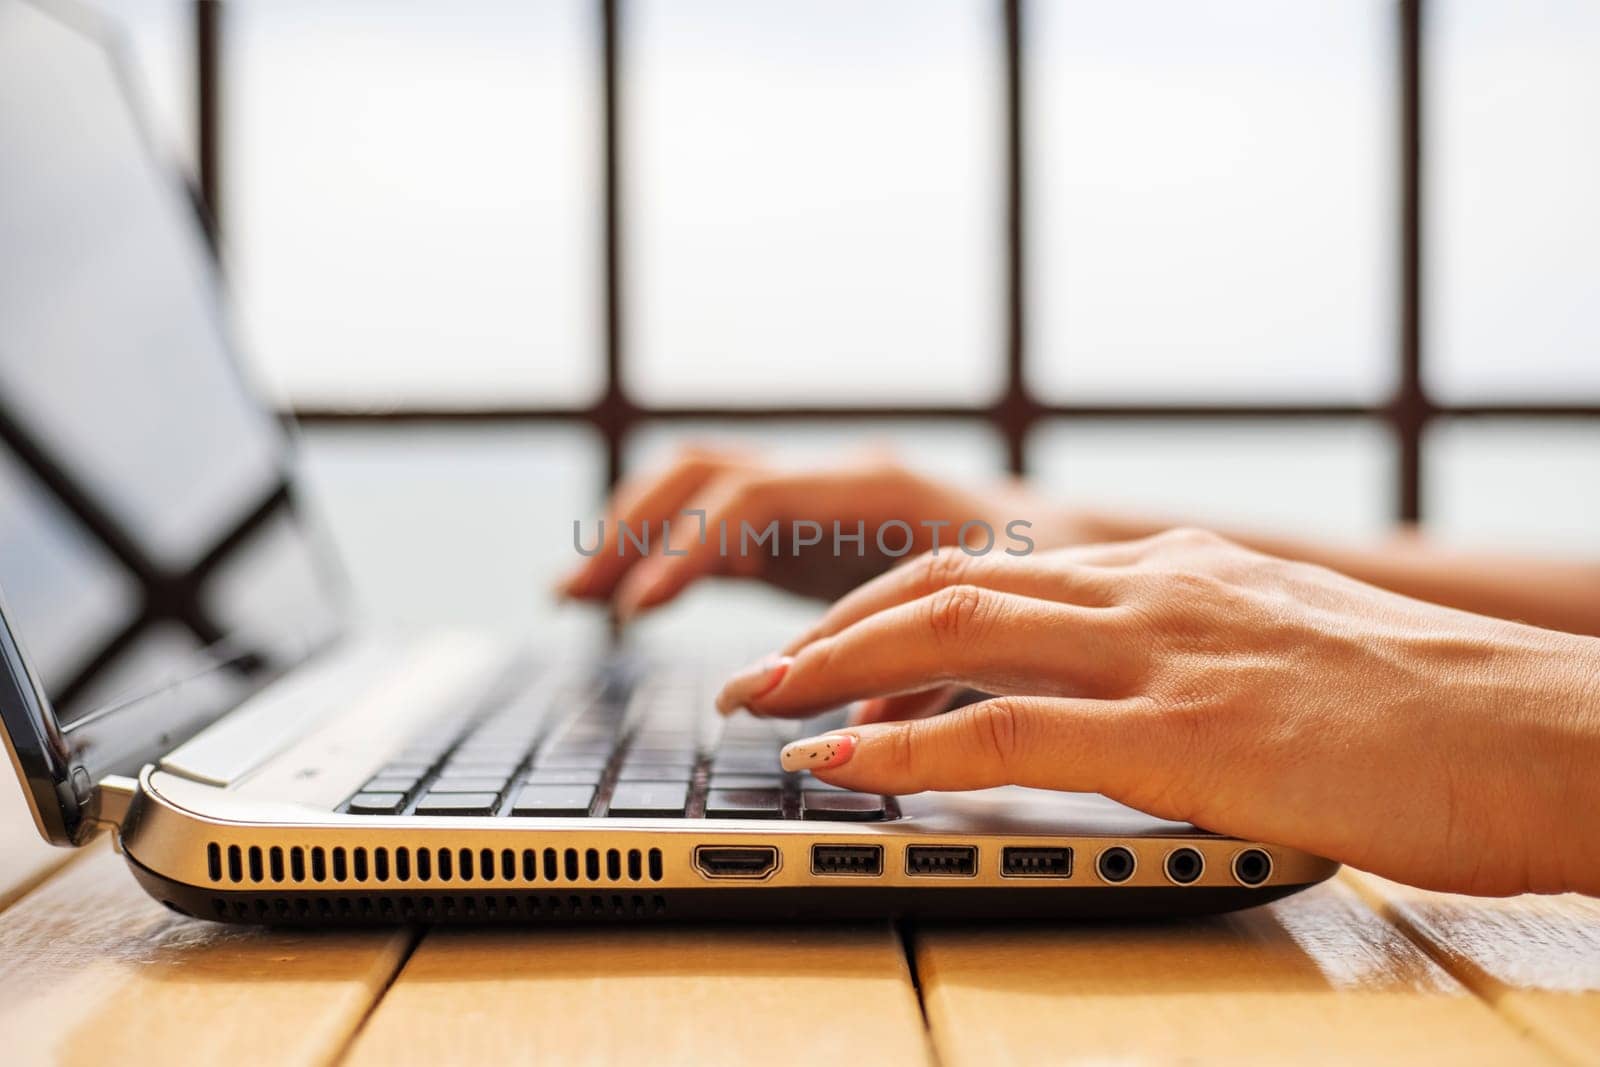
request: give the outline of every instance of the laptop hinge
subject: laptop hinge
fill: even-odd
[[[94,829],[110,829],[119,848],[121,832],[127,822],[132,805],[138,791],[138,783],[135,779],[120,775],[108,775],[97,782],[84,811],[83,824]]]

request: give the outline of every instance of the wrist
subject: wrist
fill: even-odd
[[[1567,741],[1559,781],[1557,823],[1561,837],[1563,888],[1592,895],[1600,894],[1600,639],[1572,637],[1572,652],[1564,657],[1569,683],[1562,722],[1567,726]]]
[[[1524,839],[1527,890],[1544,893],[1570,891],[1600,894],[1600,640],[1551,631],[1533,631],[1543,638],[1519,672],[1525,684],[1515,703],[1525,745],[1503,757],[1505,771],[1514,777],[1507,785],[1508,796],[1520,794],[1530,801]]]

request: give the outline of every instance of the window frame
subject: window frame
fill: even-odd
[[[625,164],[618,131],[619,99],[623,83],[618,32],[626,15],[626,0],[593,0],[601,29],[604,308],[602,393],[590,404],[459,409],[413,405],[376,411],[297,405],[281,413],[306,425],[493,422],[581,423],[593,429],[604,442],[607,487],[620,480],[628,435],[646,422],[858,419],[864,421],[967,420],[989,427],[1004,441],[1008,470],[1019,475],[1029,471],[1029,436],[1042,420],[1361,420],[1386,426],[1395,441],[1393,517],[1403,524],[1423,519],[1423,438],[1439,419],[1600,417],[1600,403],[1451,404],[1438,402],[1427,390],[1423,374],[1425,343],[1422,304],[1425,266],[1422,247],[1425,0],[1397,0],[1394,54],[1399,146],[1394,188],[1399,207],[1392,245],[1399,264],[1395,337],[1396,384],[1390,398],[1377,403],[1141,402],[1052,403],[1041,400],[1027,384],[1025,325],[1030,301],[1024,268],[1027,249],[1025,112],[1026,17],[1029,0],[992,0],[1003,28],[1005,125],[1004,136],[1004,386],[997,400],[980,405],[656,405],[639,403],[627,390],[627,339],[625,335],[619,177]],[[221,0],[194,0],[198,185],[216,237],[220,230],[223,120],[218,103],[226,83],[221,61],[225,14]]]

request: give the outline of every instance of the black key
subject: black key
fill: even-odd
[[[618,773],[618,781],[672,782],[687,782],[693,777],[693,764],[625,764]]]
[[[404,807],[405,794],[392,792],[362,792],[351,799],[348,806],[349,812],[355,814],[394,814]]]
[[[717,742],[716,751],[720,754],[745,753],[756,753],[781,749],[788,740],[771,733],[758,737],[733,737],[724,732]]]
[[[429,791],[416,806],[414,813],[418,815],[442,815],[465,816],[492,814],[498,802],[498,794],[493,792],[471,793],[437,793]]]
[[[503,760],[490,762],[473,760],[459,761],[452,759],[441,771],[442,775],[454,777],[498,777],[503,780],[511,775],[519,764],[515,761]]]
[[[512,808],[512,814],[520,816],[587,816],[595,789],[586,785],[539,785],[525,785],[517,795]]]
[[[779,754],[777,750],[763,750],[759,751],[730,753],[720,752],[714,757],[712,764],[712,773],[751,774],[778,773],[780,769]]]
[[[394,776],[380,775],[367,782],[362,788],[362,792],[381,793],[409,793],[415,788],[419,780],[419,776]]]
[[[781,791],[776,789],[741,790],[737,789],[713,789],[708,792],[705,813],[707,818],[749,818],[778,819],[783,816]]]
[[[810,791],[802,794],[802,818],[810,820],[860,821],[872,821],[884,819],[886,814],[884,801],[881,796],[841,791]]]
[[[609,755],[616,746],[616,740],[612,732],[608,731],[603,735],[594,739],[558,739],[545,747],[546,754],[557,753],[576,755]]]
[[[711,789],[735,789],[739,790],[758,789],[781,789],[784,783],[784,776],[778,773],[770,774],[712,774],[709,784]]]
[[[537,768],[604,768],[609,761],[609,754],[584,752],[558,752],[539,753],[534,762]]]
[[[801,789],[805,791],[828,792],[851,792],[845,787],[831,784],[808,775],[802,775],[799,780]]]
[[[409,777],[414,780],[427,773],[432,763],[398,762],[385,765],[375,777]]]
[[[633,782],[618,785],[613,792],[608,813],[613,816],[634,817],[672,817],[682,815],[688,799],[688,786],[684,784],[653,782],[649,783]]]
[[[698,762],[697,756],[689,752],[669,752],[658,750],[637,750],[631,749],[624,754],[623,764],[684,765],[692,766]]]
[[[775,752],[782,748],[785,742],[777,737],[769,737],[761,739],[737,740],[724,737],[716,750],[718,755],[759,755],[769,752]]]
[[[559,732],[553,739],[553,743],[563,745],[589,743],[613,740],[622,723],[621,718],[607,719],[592,716],[575,721]]]
[[[507,780],[504,776],[462,777],[442,776],[430,786],[430,793],[493,793],[498,794],[503,791]]]
[[[697,744],[698,736],[695,730],[687,727],[681,729],[669,728],[653,725],[649,725],[633,733],[635,746],[653,748],[657,747],[674,749],[688,747],[693,747]]]
[[[646,715],[636,728],[635,735],[640,738],[650,738],[666,740],[676,743],[685,740],[691,740],[698,735],[698,716],[685,717],[675,716]]]
[[[596,768],[551,768],[547,769],[535,769],[526,776],[529,784],[577,784],[597,785],[603,776],[603,770]]]
[[[656,762],[695,762],[697,755],[696,748],[692,743],[679,746],[665,746],[653,745],[647,746],[635,744],[629,748],[627,756],[629,760],[638,760]]]

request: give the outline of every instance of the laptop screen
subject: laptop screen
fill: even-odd
[[[330,631],[337,618],[325,564],[296,516],[284,430],[249,392],[237,368],[221,316],[213,262],[202,228],[180,181],[151,150],[119,64],[100,36],[50,7],[0,0],[0,592],[9,624],[64,729],[161,690],[169,699],[145,702],[140,728],[170,735],[173,715],[187,726],[216,715]],[[142,738],[102,739],[86,755],[107,770]]]

